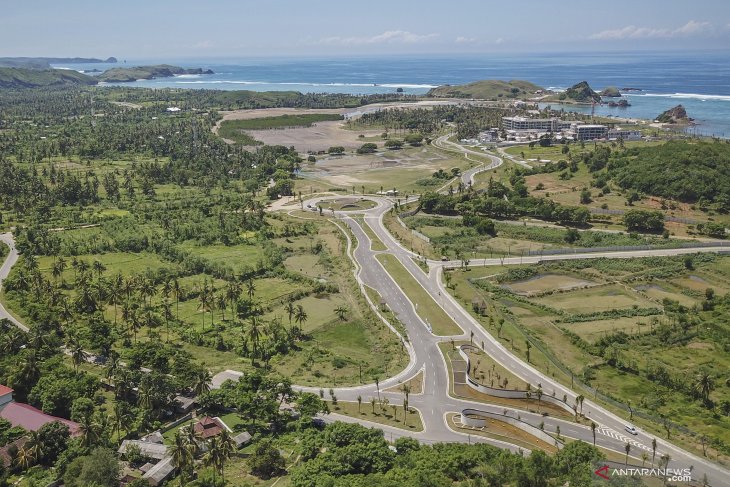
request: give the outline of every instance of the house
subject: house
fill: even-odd
[[[218,418],[206,416],[193,425],[194,431],[198,436],[204,440],[206,440],[218,435],[225,430],[228,431],[228,427]]]
[[[13,389],[0,384],[0,418],[7,420],[13,427],[17,426],[21,427],[27,431],[36,431],[46,424],[57,421],[66,425],[69,429],[72,436],[80,435],[80,429],[79,424],[69,420],[49,415],[38,409],[27,404],[19,403],[15,402],[12,397]]]

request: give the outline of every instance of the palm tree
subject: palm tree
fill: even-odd
[[[372,412],[373,414],[375,413],[375,409],[376,399],[373,397],[370,398],[370,403],[372,408]]]
[[[252,355],[251,359],[253,364],[258,354],[259,342],[261,335],[260,327],[258,319],[256,316],[252,316],[250,319],[251,326],[250,327],[247,336],[253,347]]]
[[[628,456],[630,452],[631,448],[631,444],[627,442],[624,447],[626,455],[625,458],[625,466],[627,466],[628,462]]]
[[[334,310],[338,317],[341,321],[346,321],[346,315],[348,311],[347,307],[340,305]]]
[[[649,459],[648,454],[646,451],[642,451],[641,455],[642,465],[642,469],[645,465],[645,462]]]
[[[591,429],[593,437],[593,444],[595,447],[596,441],[596,430],[597,426],[595,422],[591,422]]]
[[[292,301],[288,301],[288,302],[285,308],[286,312],[287,312],[290,326],[291,326],[292,319],[296,312],[295,307]]]
[[[362,412],[361,411],[362,398],[359,394],[357,397],[358,407],[358,413]]]
[[[579,395],[576,397],[576,401],[580,407],[580,413],[582,416],[582,408],[585,398],[583,395]]]
[[[219,435],[212,438],[208,445],[208,452],[203,459],[203,463],[207,466],[214,466],[214,471],[220,474],[225,485],[224,469],[223,469],[225,461],[232,455],[235,449],[235,444],[227,430],[223,430]]]
[[[300,328],[303,328],[308,318],[308,316],[306,312],[301,304],[299,304],[296,309],[295,318],[294,318],[296,323],[298,324]]]
[[[121,274],[118,274],[111,282],[107,290],[107,300],[108,304],[112,304],[114,307],[114,323],[116,329],[117,321],[117,305],[121,302],[123,291],[121,279]]]
[[[249,279],[246,284],[246,289],[249,300],[253,300],[255,293],[256,290],[255,283],[252,279]]]
[[[18,451],[14,460],[16,465],[20,470],[25,471],[31,467],[36,462],[36,458],[33,449],[24,444]]]
[[[707,371],[701,371],[696,377],[696,379],[693,385],[693,389],[698,396],[703,399],[703,401],[707,403],[709,400],[709,394],[713,391],[715,386],[714,379]]]
[[[105,368],[105,376],[109,383],[113,385],[115,376],[120,365],[120,358],[117,352],[112,351],[106,363]]]
[[[536,395],[538,402],[538,413],[540,413],[540,411],[541,397],[543,396],[543,392],[541,387],[539,385],[536,391]]]
[[[79,365],[85,362],[88,356],[87,352],[84,350],[82,345],[76,335],[71,335],[67,338],[66,347],[68,348],[71,355],[72,361],[74,368],[74,370],[77,374]]]
[[[144,303],[145,298],[149,298],[149,304],[151,305],[152,298],[156,295],[157,289],[151,279],[142,279],[139,289],[140,294]]]
[[[106,266],[104,264],[97,260],[95,260],[93,264],[93,269],[97,272],[97,276],[101,278],[102,273],[106,270]]]
[[[79,419],[79,430],[81,433],[82,444],[89,449],[97,440],[99,435],[99,425],[95,422],[92,414],[88,414]]]
[[[171,303],[169,302],[169,298],[165,297],[162,306],[163,314],[165,321],[167,338],[167,342],[171,341],[170,340],[169,322],[173,317],[171,309]]]
[[[227,306],[227,299],[225,294],[224,293],[220,293],[216,298],[216,304],[219,310],[221,310],[222,317],[222,321],[225,322],[225,310]]]
[[[202,369],[197,375],[196,373],[195,381],[193,385],[193,391],[196,396],[201,396],[206,393],[210,392],[210,385],[212,380],[212,376],[208,370]]]
[[[194,461],[194,457],[191,449],[190,449],[181,429],[179,429],[175,434],[173,443],[169,449],[169,453],[172,459],[172,463],[181,472],[181,485],[185,485],[190,470]]]
[[[211,308],[210,295],[206,281],[203,287],[200,291],[199,296],[200,304],[198,309],[202,311],[202,318],[203,332],[205,329],[205,312]]]
[[[172,282],[172,292],[175,296],[176,302],[176,319],[179,320],[179,306],[180,298],[184,295],[184,291],[179,282],[177,278],[174,278]]]
[[[652,444],[652,453],[653,451],[652,458],[652,469],[654,465],[657,448],[657,442],[655,438],[653,438],[652,441],[651,446]]]

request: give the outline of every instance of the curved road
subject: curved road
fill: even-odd
[[[503,366],[528,383],[541,386],[546,395],[568,396],[568,403],[573,404],[576,393],[537,370],[509,351],[480,325],[447,291],[441,279],[444,268],[461,264],[457,262],[429,261],[429,272],[425,273],[413,259],[415,255],[400,244],[384,226],[383,217],[393,206],[393,202],[385,198],[367,196],[378,204],[374,209],[349,212],[333,212],[335,216],[349,227],[357,242],[355,249],[348,234],[348,252],[355,263],[357,280],[379,292],[392,312],[405,327],[408,337],[409,364],[403,371],[379,384],[334,389],[337,397],[343,400],[355,401],[359,395],[366,401],[371,397],[387,397],[391,404],[403,404],[404,394],[384,391],[423,372],[423,392],[409,396],[409,405],[421,413],[425,430],[417,433],[372,423],[366,424],[383,429],[391,438],[410,436],[427,443],[443,441],[480,441],[517,451],[518,447],[509,443],[454,431],[446,423],[445,416],[471,407],[500,414],[506,409],[511,416],[517,416],[536,427],[543,421],[545,431],[554,432],[559,425],[562,436],[593,442],[591,428],[571,422],[511,408],[451,397],[449,372],[444,358],[438,347],[439,342],[454,340],[468,340],[473,332],[474,343],[484,342],[484,351]],[[394,255],[430,296],[463,330],[463,334],[450,337],[436,336],[416,312],[415,306],[376,258],[380,252]],[[583,403],[584,414],[599,426],[596,431],[596,444],[624,455],[626,442],[632,443],[632,453],[636,456],[641,449],[651,452],[652,435],[640,431],[636,436],[622,434],[626,421],[587,399]],[[700,249],[660,249],[654,250],[575,254],[498,259],[472,260],[471,265],[504,265],[554,260],[594,258],[603,257],[622,258],[675,255],[693,252],[718,252],[727,248],[704,248]],[[696,479],[706,474],[712,485],[722,485],[730,476],[730,472],[716,464],[685,451],[657,437],[657,458],[667,452],[671,457],[670,468],[693,467],[693,474]],[[471,182],[476,173],[498,167],[503,162],[495,156],[465,149],[447,141],[442,141],[460,148],[459,152],[490,158],[490,164],[476,167],[464,173],[462,177]],[[11,247],[10,253],[0,269],[0,286],[18,257],[11,234],[1,234],[0,239]],[[388,250],[372,252],[369,238],[358,221],[351,217],[360,214]],[[16,320],[0,304],[0,318],[7,318],[24,330],[28,329]],[[305,204],[316,208],[319,201],[343,196],[309,199]],[[333,416],[348,421],[356,421],[351,418]],[[301,386],[300,390],[315,390]]]

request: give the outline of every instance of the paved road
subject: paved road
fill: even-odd
[[[395,256],[425,290],[465,332],[453,339],[467,339],[474,332],[474,344],[484,342],[484,351],[517,376],[535,386],[540,384],[544,392],[557,397],[568,396],[568,404],[573,404],[576,393],[535,369],[507,349],[481,326],[447,291],[443,284],[441,277],[444,268],[460,265],[460,262],[429,261],[430,272],[426,274],[414,260],[414,254],[399,243],[383,225],[383,215],[391,209],[391,203],[383,198],[372,198],[379,203],[376,208],[360,212],[375,234],[387,246],[387,251],[371,251],[369,239],[351,212],[335,212],[335,216],[347,224],[358,242],[353,257],[359,269],[358,278],[365,284],[377,290],[406,329],[412,349],[412,361],[406,369],[393,378],[380,382],[380,395],[388,398],[391,404],[402,404],[403,393],[382,392],[385,388],[414,376],[420,371],[424,371],[424,390],[422,394],[409,396],[409,404],[421,413],[426,428],[424,432],[408,434],[423,441],[464,441],[463,435],[449,428],[444,420],[446,414],[472,408],[501,413],[507,409],[510,415],[520,414],[521,419],[535,426],[544,422],[546,432],[554,432],[558,425],[562,435],[593,442],[591,429],[572,422],[511,409],[452,397],[449,392],[449,379],[446,365],[437,343],[453,338],[439,337],[430,332],[430,328],[418,315],[413,304],[376,259],[377,253],[389,253]],[[632,454],[638,457],[642,449],[651,453],[651,442],[654,436],[640,431],[636,436],[624,432],[627,422],[587,398],[583,404],[583,412],[598,425],[596,443],[624,455],[624,447],[627,442],[632,444]],[[590,253],[474,260],[470,265],[507,265],[535,263],[545,260],[564,260],[606,257],[611,258],[627,258],[680,255],[690,253],[727,251],[726,247],[690,249],[665,249],[634,251]],[[717,464],[684,451],[658,437],[657,458],[667,452],[671,457],[670,467],[677,468],[693,466],[694,478],[701,478],[705,473],[714,485],[723,485],[730,473]],[[355,401],[359,395],[366,402],[379,393],[374,384],[334,390],[340,400]],[[321,198],[316,198],[304,203],[316,207]]]
[[[482,441],[515,451],[520,449],[512,444],[482,437],[469,436],[453,430],[446,423],[445,418],[448,413],[458,413],[467,408],[479,409],[500,414],[506,409],[511,416],[517,416],[534,426],[544,422],[546,432],[554,432],[559,425],[562,435],[593,442],[591,429],[572,422],[518,410],[452,397],[449,391],[450,380],[446,363],[438,347],[439,342],[454,339],[467,339],[474,333],[474,344],[484,342],[484,349],[491,357],[523,380],[534,385],[540,384],[544,392],[561,398],[565,393],[571,405],[576,393],[537,370],[514,355],[480,325],[446,290],[441,279],[443,269],[461,263],[429,261],[430,272],[425,273],[414,260],[415,255],[399,243],[384,226],[383,217],[392,207],[392,201],[384,198],[367,197],[377,202],[376,208],[354,212],[334,212],[335,216],[350,228],[357,242],[356,248],[348,235],[348,251],[355,262],[358,281],[378,291],[391,311],[405,327],[408,338],[409,364],[399,373],[380,382],[379,387],[374,384],[335,389],[335,393],[340,400],[355,401],[359,395],[365,403],[372,397],[387,397],[391,404],[403,405],[403,393],[383,391],[424,372],[423,393],[410,395],[409,404],[421,414],[425,427],[423,432],[413,433],[383,426],[387,434],[411,436],[425,442],[456,441]],[[394,255],[426,291],[463,330],[463,334],[452,337],[437,337],[417,313],[414,305],[377,259],[376,254],[385,252]],[[636,436],[622,434],[625,421],[587,399],[583,405],[584,414],[599,425],[596,441],[599,445],[623,454],[625,442],[631,442],[634,455],[641,449],[650,451],[653,436],[640,431]],[[677,255],[693,252],[712,252],[725,249],[702,248],[698,249],[661,249],[645,251],[610,252],[477,260],[472,265],[504,265],[554,260],[595,258],[599,257],[620,258]],[[659,455],[669,453],[672,459],[670,466],[677,468],[693,466],[695,479],[706,473],[713,485],[723,485],[730,476],[730,472],[715,464],[691,454],[657,437]],[[18,258],[11,234],[1,234],[0,239],[11,247],[10,254],[0,269],[0,285]],[[352,214],[360,214],[387,248],[387,251],[371,251],[369,237]],[[0,306],[0,318],[7,318],[21,328],[28,330]],[[315,207],[322,197],[304,202]]]
[[[0,234],[0,241],[7,245],[10,249],[9,255],[8,255],[0,268],[0,289],[2,289],[2,283],[8,276],[12,267],[14,266],[18,259],[18,253],[15,247],[15,243],[11,233]],[[8,319],[19,328],[26,332],[29,330],[28,327],[16,320],[4,307],[0,302],[0,319]]]

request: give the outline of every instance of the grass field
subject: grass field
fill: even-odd
[[[377,402],[377,397],[375,397],[376,403],[374,407],[370,403],[371,397],[363,397],[363,402],[360,407],[357,402],[348,402],[338,401],[336,406],[329,402],[331,412],[361,419],[381,424],[395,427],[415,432],[423,431],[423,424],[419,412],[412,408],[410,408],[404,425],[404,411],[402,403],[386,405],[382,405]]]
[[[222,123],[219,131],[220,135],[227,138],[224,134],[230,131],[253,130],[279,129],[297,127],[308,127],[318,122],[343,120],[343,116],[338,114],[307,113],[301,114],[292,114],[270,117],[233,120],[226,120]]]
[[[456,335],[464,332],[444,311],[431,297],[401,263],[394,256],[387,254],[380,254],[377,257],[386,270],[396,281],[407,296],[416,306],[416,310],[420,317],[427,323],[431,325],[434,334],[443,336]]]
[[[467,307],[475,295],[487,300],[489,320],[475,315],[491,333],[520,356],[525,354],[525,337],[539,344],[531,348],[530,361],[535,367],[567,385],[571,385],[571,377],[558,368],[559,363],[575,372],[577,390],[583,392],[576,380],[585,381],[624,404],[630,399],[632,406],[657,417],[661,414],[701,435],[717,439],[727,445],[730,440],[727,415],[714,413],[703,406],[702,402],[647,376],[648,368],[660,366],[670,371],[675,380],[692,381],[702,367],[714,372],[719,381],[711,395],[714,405],[730,399],[730,391],[724,385],[723,375],[716,372],[730,367],[730,357],[722,351],[722,322],[705,321],[714,331],[688,327],[682,340],[676,333],[676,315],[660,313],[662,308],[676,306],[672,302],[695,307],[685,312],[690,317],[700,315],[706,318],[712,315],[702,311],[706,288],[711,287],[719,297],[730,290],[730,257],[695,257],[695,269],[685,270],[681,259],[636,259],[628,261],[608,260],[540,264],[538,276],[548,275],[610,283],[587,289],[574,289],[537,297],[512,296],[505,291],[489,292],[467,278],[484,278],[495,284],[499,269],[477,268],[467,271],[454,271],[452,281],[456,286],[455,297]],[[600,354],[606,345],[594,350],[590,346],[619,332],[625,333],[628,341],[617,346],[619,366],[612,366]],[[701,453],[698,439],[672,428],[671,439]],[[633,422],[656,435],[666,436],[661,423],[643,419],[635,415]],[[570,315],[605,312],[601,318],[571,322]],[[727,448],[708,447],[708,456],[728,460]],[[657,308],[659,315],[633,316],[634,310]],[[551,276],[552,286],[559,287],[567,280]],[[613,411],[628,418],[628,412],[606,403]],[[585,345],[579,345],[564,330],[574,333]],[[540,283],[540,278],[520,282],[524,284]],[[670,333],[669,342],[662,342],[662,333]],[[494,323],[504,318],[501,330]],[[543,346],[550,355],[541,352]]]
[[[566,290],[578,287],[583,287],[595,284],[594,282],[566,275],[546,273],[540,274],[532,278],[519,281],[515,281],[504,284],[505,287],[519,294],[530,294],[553,290]]]
[[[370,249],[374,251],[384,251],[388,249],[380,239],[379,239],[370,226],[364,219],[357,219],[361,227],[366,234],[370,240]]]

